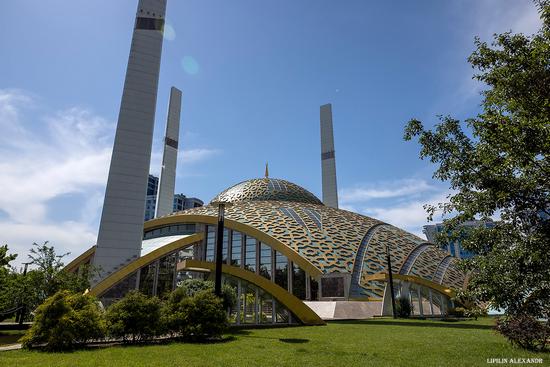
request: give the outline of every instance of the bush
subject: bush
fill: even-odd
[[[214,291],[214,282],[210,281],[206,281],[198,279],[188,279],[183,281],[178,285],[178,289],[181,288],[187,296],[191,297],[199,292],[207,290]],[[228,284],[224,283],[222,286],[222,296],[223,306],[226,310],[235,306],[236,304],[237,297],[235,289]]]
[[[496,330],[508,339],[513,344],[525,349],[532,350],[544,350],[550,337],[550,326],[549,321],[543,322],[538,321],[536,318],[526,315],[519,315],[519,316],[504,318],[497,320]]]
[[[464,317],[466,312],[465,308],[461,307],[452,307],[448,309],[448,315],[460,318]]]
[[[227,315],[221,299],[215,296],[211,290],[203,290],[196,293],[191,297],[187,296],[185,288],[177,288],[170,296],[164,309],[164,315],[163,319],[168,331],[174,334],[179,335],[186,339],[197,340],[220,337],[227,326]]]
[[[108,335],[115,338],[121,338],[125,341],[131,340],[132,342],[141,341],[160,335],[165,331],[161,322],[161,301],[156,297],[149,297],[135,290],[127,293],[125,297],[111,305],[107,310],[106,314],[107,328]]]
[[[403,318],[409,318],[413,311],[413,306],[410,302],[409,298],[405,296],[401,296],[396,299],[396,313],[398,317]]]
[[[72,349],[78,344],[103,337],[105,332],[105,323],[103,313],[94,297],[80,294],[72,294],[67,291],[59,291],[48,299],[36,309],[34,322],[21,341],[26,349],[43,343],[45,350],[56,351]]]

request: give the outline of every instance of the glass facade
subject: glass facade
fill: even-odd
[[[285,289],[288,289],[288,259],[282,254],[276,251],[275,260],[275,283]]]
[[[245,264],[244,268],[252,272],[256,272],[256,248],[257,242],[255,238],[247,236],[245,236]]]
[[[306,299],[306,275],[305,271],[300,268],[294,263],[292,266],[292,293],[297,297],[302,300]]]
[[[272,248],[262,243],[260,245],[260,259],[259,274],[267,279],[272,280]]]
[[[231,255],[230,264],[237,267],[240,267],[242,263],[241,259],[242,257],[242,246],[243,236],[240,232],[234,231],[232,232],[231,247]]]
[[[207,262],[208,261],[213,262],[215,258],[215,247],[216,231],[216,227],[210,226],[207,227],[206,242],[206,254],[205,258]]]

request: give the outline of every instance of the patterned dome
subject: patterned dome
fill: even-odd
[[[253,179],[241,182],[225,190],[216,196],[211,202],[221,201],[228,202],[257,201],[268,201],[270,200],[296,202],[323,205],[321,201],[314,195],[305,189],[295,184],[285,180],[268,178],[261,178],[259,179]]]

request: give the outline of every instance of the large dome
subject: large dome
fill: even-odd
[[[225,190],[216,196],[211,202],[221,201],[225,202],[260,201],[271,201],[269,200],[294,202],[323,205],[321,201],[314,195],[305,189],[295,184],[285,180],[269,178],[261,178],[259,179],[252,179],[241,182]]]

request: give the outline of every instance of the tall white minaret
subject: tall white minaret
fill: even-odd
[[[176,172],[178,150],[179,132],[182,93],[182,92],[173,86],[171,89],[167,121],[162,164],[159,183],[156,200],[155,217],[159,217],[173,212]]]
[[[98,281],[140,255],[143,232],[143,220],[145,209],[146,192],[151,154],[163,36],[163,30],[167,0],[139,0],[126,73],[106,190],[93,264],[101,268],[100,278],[93,281]]]
[[[335,160],[334,139],[333,134],[332,113],[331,104],[325,104],[320,107],[320,119],[321,141],[322,180],[322,193],[323,203],[329,207],[338,208],[337,184]]]

